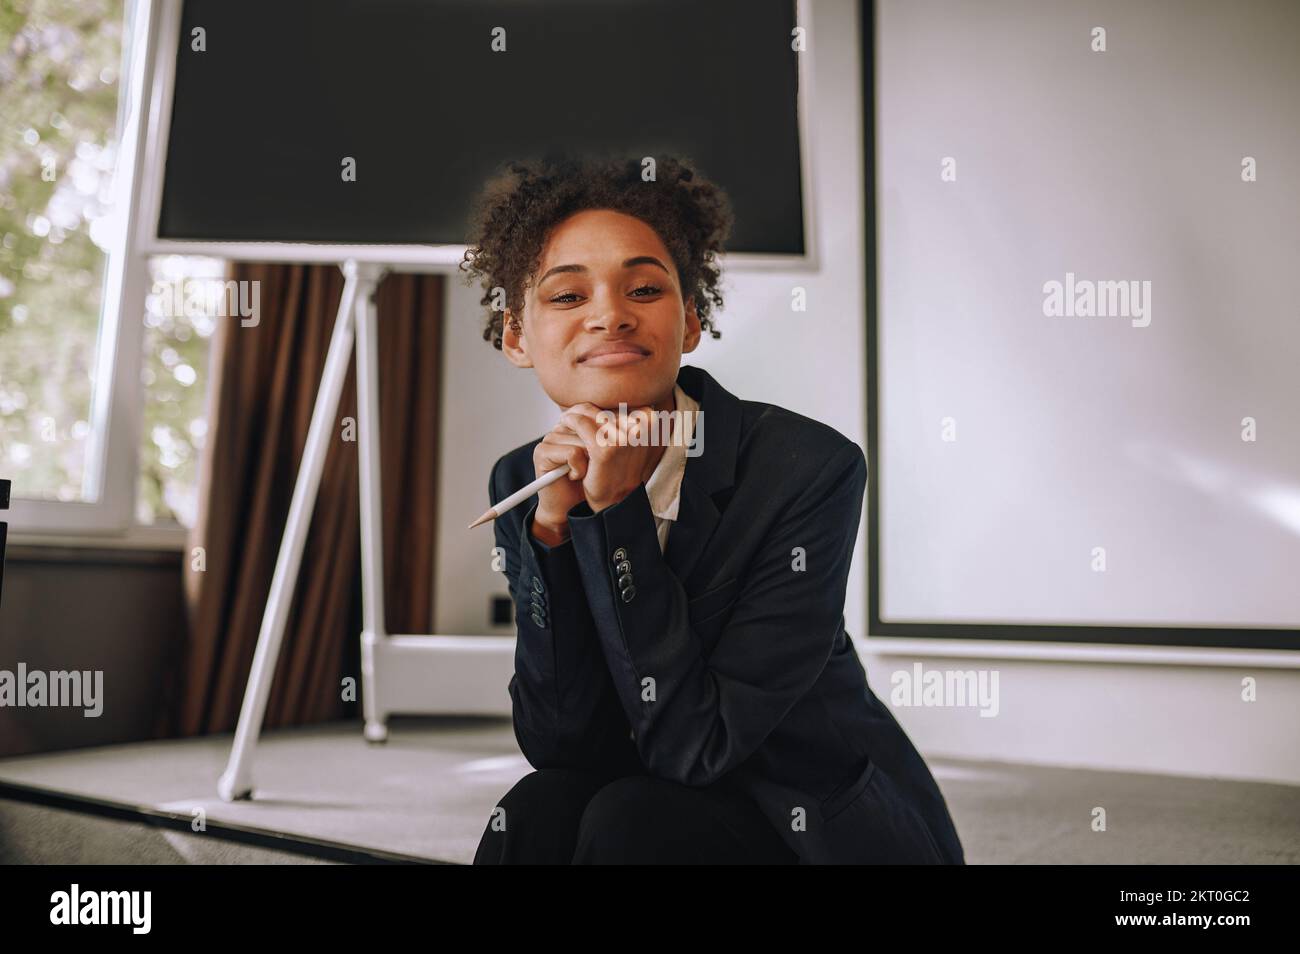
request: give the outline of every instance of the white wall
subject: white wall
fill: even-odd
[[[483,337],[479,287],[466,286],[459,277],[447,280],[448,295],[445,311],[439,483],[438,522],[435,580],[435,632],[439,634],[514,634],[514,628],[489,626],[491,595],[509,595],[504,575],[492,570],[493,527],[490,523],[468,530],[467,525],[489,508],[488,481],[493,464],[504,453],[539,436],[554,427],[555,408],[537,384],[532,369],[517,369]]]
[[[874,691],[888,701],[891,674],[921,661],[925,668],[998,670],[1000,714],[982,719],[975,708],[895,708],[896,715],[922,751],[932,755],[1300,783],[1300,674],[1282,654],[1178,654],[1158,649],[894,640],[866,636],[865,512],[845,610],[847,628],[857,638]],[[726,272],[727,307],[720,315],[721,340],[705,340],[687,362],[707,368],[725,387],[742,397],[776,403],[827,422],[865,448],[865,313],[863,279],[860,97],[857,4],[851,0],[813,0],[809,33],[812,71],[811,149],[818,266],[815,272]],[[436,633],[503,633],[487,626],[488,594],[505,591],[504,580],[490,568],[491,528],[463,529],[487,504],[486,477],[496,456],[548,430],[554,412],[529,371],[517,370],[481,338],[477,293],[452,282],[448,302],[443,407],[444,452],[441,456]],[[484,680],[485,692],[499,692],[503,714],[510,710],[504,682],[512,661],[504,658]],[[808,312],[792,314],[789,303],[795,285],[807,289]],[[1241,679],[1256,678],[1259,701],[1242,702]]]
[[[999,710],[997,717],[982,718],[976,708],[893,708],[917,746],[927,755],[1183,775],[1300,783],[1297,737],[1300,720],[1300,681],[1295,670],[1246,662],[1220,665],[1164,663],[1136,658],[1128,662],[1047,661],[997,657],[997,645],[990,645],[994,658],[972,658],[973,646],[936,656],[870,650],[865,658],[873,691],[888,702],[893,672],[911,670],[918,661],[924,669],[997,671]],[[1242,679],[1248,677],[1256,682],[1257,702],[1242,701]],[[1017,646],[1007,652],[1033,652],[1033,647]]]

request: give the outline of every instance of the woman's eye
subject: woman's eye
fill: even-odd
[[[632,290],[631,294],[636,297],[646,297],[661,293],[662,289],[660,287],[651,285],[644,285]],[[549,299],[550,302],[564,304],[569,303],[581,297],[578,293],[569,292],[557,295]],[[637,294],[642,292],[646,294]]]

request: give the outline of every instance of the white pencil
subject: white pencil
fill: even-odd
[[[469,525],[471,529],[479,525],[499,517],[543,488],[568,474],[571,469],[567,463],[555,469],[547,472],[488,509],[483,515]]]

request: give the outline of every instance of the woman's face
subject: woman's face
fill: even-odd
[[[512,313],[506,309],[502,348],[508,359],[520,367],[533,367],[546,394],[562,409],[584,401],[615,411],[621,401],[630,406],[662,406],[670,400],[683,353],[695,350],[702,332],[693,301],[684,302],[676,266],[653,228],[633,216],[604,209],[577,212],[553,228],[543,247],[537,271],[526,287],[520,334],[510,328]]]

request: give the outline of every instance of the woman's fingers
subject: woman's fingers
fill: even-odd
[[[585,447],[570,447],[568,453],[568,462],[570,467],[569,480],[582,480],[585,476],[589,459]]]
[[[546,464],[545,470],[548,471],[567,463],[570,467],[570,472],[567,476],[572,480],[579,479],[585,474],[587,459],[586,447],[581,438],[572,433],[559,433],[552,431],[546,435],[538,445],[537,452]]]
[[[595,453],[597,448],[604,446],[599,434],[599,427],[596,422],[584,414],[571,409],[562,415],[561,421],[568,424],[579,437],[590,453]]]
[[[570,407],[561,417],[561,422],[580,434],[588,446],[606,447],[635,445],[644,446],[650,443],[654,410],[651,406],[632,408],[622,417],[616,412],[602,409],[589,402],[581,402]]]

